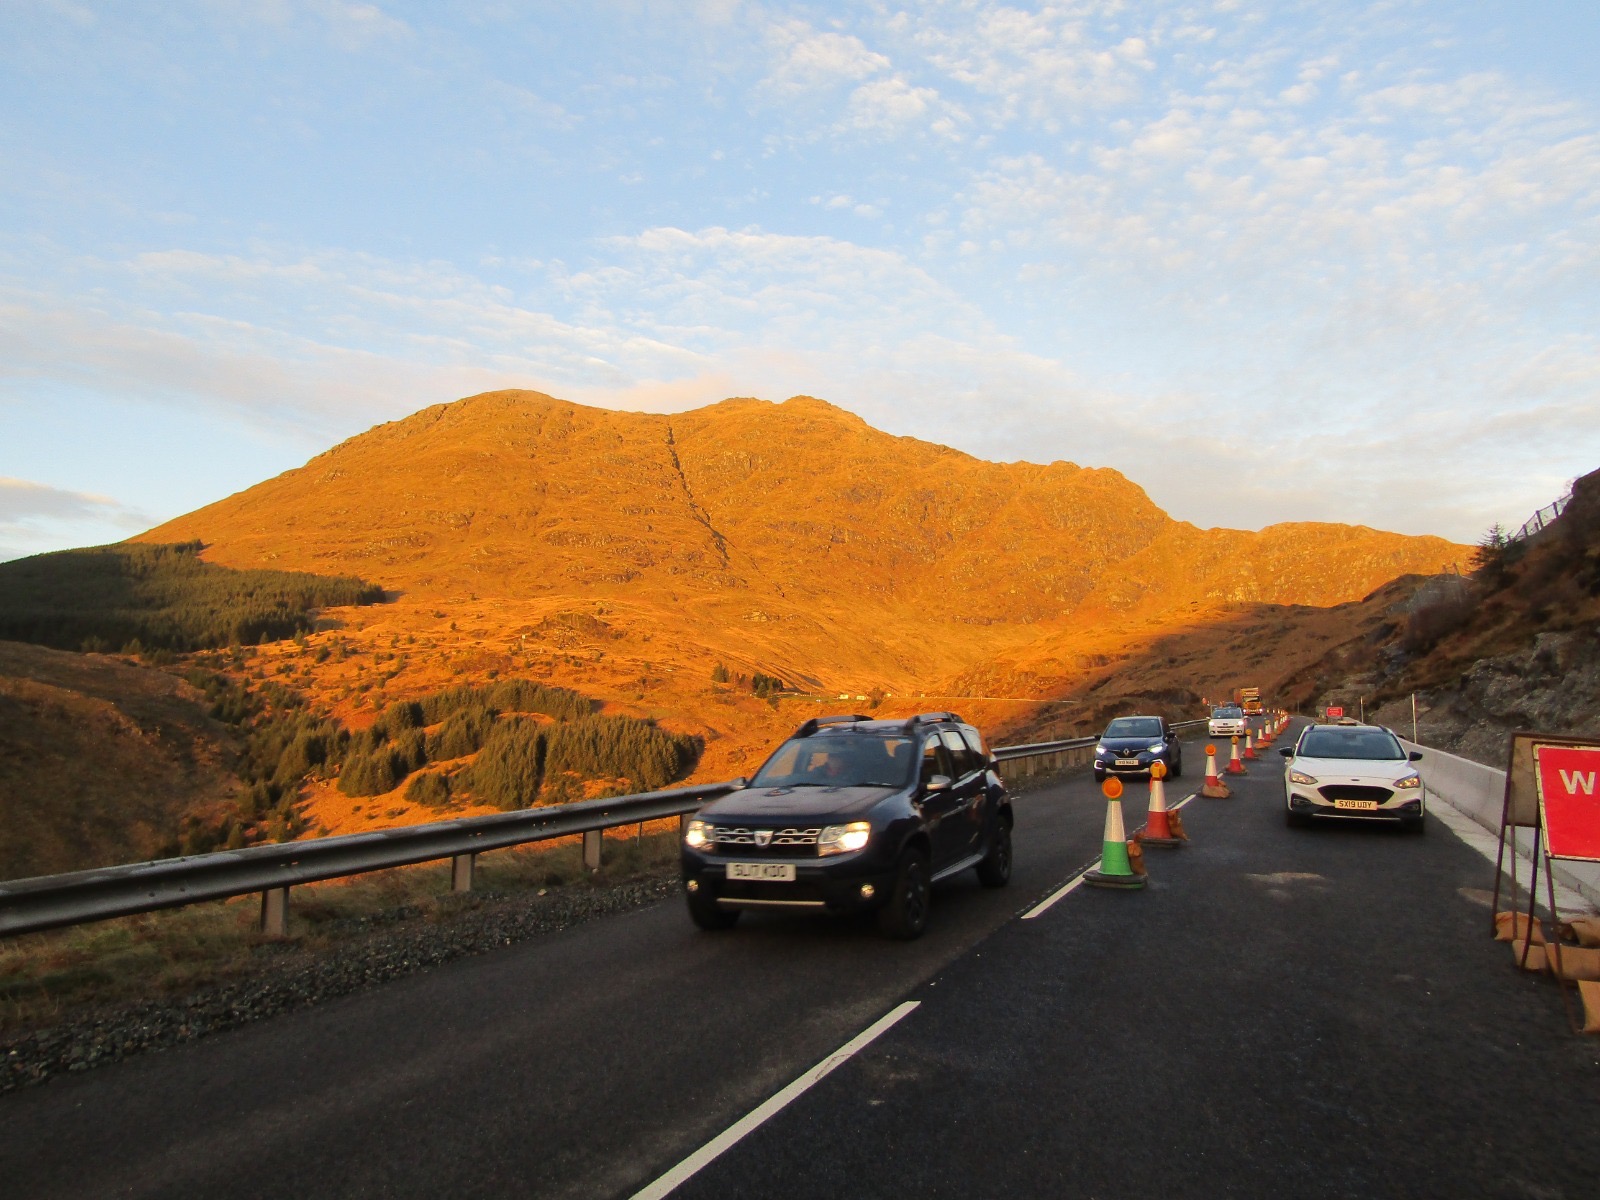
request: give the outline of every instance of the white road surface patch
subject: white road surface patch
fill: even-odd
[[[899,1005],[861,1033],[800,1076],[740,1120],[635,1194],[630,1200],[661,1200],[694,1175],[807,1091],[822,1079],[919,1007],[920,1001],[908,1001]]]

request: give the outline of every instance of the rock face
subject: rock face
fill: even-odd
[[[1448,542],[1338,525],[1284,524],[1257,533],[1197,528],[1170,518],[1118,472],[1070,464],[990,463],[933,443],[888,435],[824,401],[799,396],[781,404],[739,398],[673,417],[592,409],[531,392],[496,392],[433,408],[351,439],[300,468],[148,532],[147,540],[202,539],[212,561],[362,575],[415,598],[574,596],[628,598],[695,611],[705,628],[760,624],[786,628],[792,662],[870,660],[882,676],[945,674],[982,665],[998,647],[1019,648],[1076,613],[1157,614],[1242,601],[1323,606],[1354,600],[1399,573],[1437,571],[1465,552]]]
[[[1536,537],[1489,550],[1469,580],[1444,579],[1418,589],[1403,603],[1387,591],[1363,602],[1370,612],[1366,634],[1337,648],[1314,667],[1313,704],[1365,695],[1378,720],[1410,732],[1412,691],[1418,696],[1418,734],[1424,742],[1503,769],[1509,733],[1523,731],[1600,737],[1600,471],[1577,480],[1567,511]]]

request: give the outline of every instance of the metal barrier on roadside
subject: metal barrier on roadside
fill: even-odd
[[[451,860],[452,891],[471,891],[477,854],[581,833],[584,865],[592,871],[599,868],[604,830],[690,814],[709,801],[737,790],[736,782],[721,782],[361,833],[0,882],[0,936],[17,935],[255,893],[261,894],[261,929],[277,937],[286,933],[289,887],[430,861]],[[1028,763],[1027,776],[1076,766],[1073,756],[1094,749],[1096,737],[992,748],[1000,763]],[[1175,731],[1205,723],[1199,720],[1173,724]]]

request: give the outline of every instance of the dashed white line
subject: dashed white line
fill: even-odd
[[[807,1071],[740,1120],[635,1194],[630,1200],[661,1200],[690,1178],[772,1117],[918,1007],[920,1001],[907,1001],[898,1006],[854,1038]]]
[[[1032,919],[1040,915],[1056,903],[1081,885],[1087,872],[1098,869],[1101,864],[1100,860],[1096,860],[1071,880],[1027,912],[1022,915],[1022,920]]]
[[[1169,811],[1177,811],[1198,797],[1198,793],[1192,793],[1183,799],[1170,807]]]

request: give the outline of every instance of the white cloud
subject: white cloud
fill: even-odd
[[[832,88],[857,81],[890,68],[889,58],[868,49],[857,37],[828,32],[817,32],[807,23],[797,20],[774,21],[767,29],[767,38],[772,56],[772,64],[764,85],[781,94],[792,94]]]
[[[110,497],[64,489],[24,479],[0,476],[0,562],[52,549],[65,542],[100,541],[127,536],[153,524],[147,515]]]

